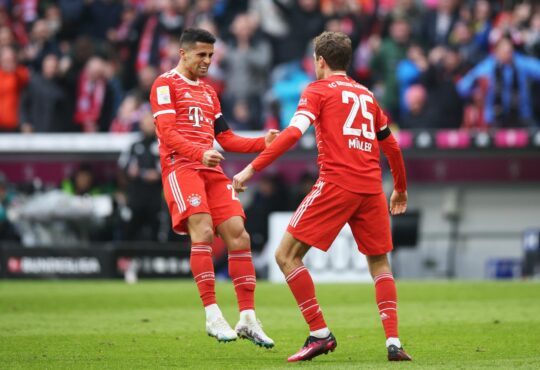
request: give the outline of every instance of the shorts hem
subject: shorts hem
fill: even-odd
[[[288,227],[287,230],[295,239],[299,241],[312,247],[314,247],[324,252],[327,252],[331,244],[329,245],[321,245],[321,243],[313,241],[308,238],[300,237],[293,231],[292,231],[290,227]]]

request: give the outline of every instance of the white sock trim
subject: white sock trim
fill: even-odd
[[[222,316],[222,312],[217,304],[210,304],[210,305],[203,307],[205,308],[206,318],[207,321],[212,321]]]
[[[386,341],[386,345],[387,349],[390,345],[394,345],[400,348],[402,347],[400,342],[399,338],[393,337],[389,337]]]
[[[240,320],[241,322],[256,321],[256,317],[255,312],[253,309],[248,309],[240,312]]]
[[[313,336],[317,338],[325,338],[329,336],[330,335],[330,331],[327,326],[324,328],[313,331],[310,331],[310,336]]]

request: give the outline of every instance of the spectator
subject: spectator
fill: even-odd
[[[418,82],[423,72],[427,71],[428,65],[428,61],[421,46],[417,44],[414,44],[409,47],[407,54],[407,58],[398,63],[396,74],[399,85],[400,115],[402,116],[407,113],[407,105],[405,102],[405,93],[410,86]]]
[[[97,195],[101,193],[101,191],[97,185],[95,176],[94,172],[92,168],[89,164],[81,164],[75,171],[70,178],[64,180],[61,185],[62,190],[66,193],[72,195],[80,196],[87,195]]]
[[[142,116],[147,112],[149,108],[147,104],[142,104],[141,97],[137,94],[128,94],[122,102],[118,110],[115,118],[111,124],[110,131],[116,133],[134,132],[139,130],[139,126]]]
[[[486,78],[488,83],[486,102],[484,113],[485,120],[489,125],[500,126],[520,126],[532,124],[533,116],[529,84],[535,80],[540,80],[540,60],[515,52],[512,42],[505,37],[496,46],[494,54],[488,57],[465,75],[458,83],[457,87],[460,94],[464,97],[468,97],[472,94],[476,81],[480,78]]]
[[[421,85],[413,85],[405,92],[405,100],[409,111],[401,121],[400,127],[408,129],[425,129],[434,127],[434,117],[427,104],[426,105],[427,97],[427,93],[425,88]]]
[[[462,128],[470,130],[483,130],[488,127],[484,119],[485,97],[487,94],[487,80],[483,79],[478,79],[476,84],[471,95],[471,101],[465,106],[464,113]]]
[[[92,57],[87,63],[84,69],[79,76],[77,85],[76,106],[74,121],[80,127],[81,131],[87,132],[108,131],[112,114],[113,97],[105,77],[106,70],[105,61],[98,57]]]
[[[274,82],[272,85],[271,93],[274,99],[276,99],[279,104],[280,120],[280,128],[283,129],[288,125],[293,115],[296,110],[301,93],[307,84],[311,82],[311,79],[302,68],[300,63],[291,62],[290,64],[280,66],[274,70]]]
[[[14,47],[15,45],[15,40],[13,36],[13,34],[10,28],[5,26],[1,27],[0,28],[0,48],[7,47]]]
[[[486,56],[482,49],[481,45],[477,43],[472,32],[472,30],[468,24],[462,21],[460,21],[455,24],[452,36],[452,46],[457,49],[460,55],[463,65],[468,69],[474,66]]]
[[[290,31],[283,37],[278,39],[276,44],[274,64],[278,64],[301,60],[304,57],[306,49],[313,38],[324,30],[324,18],[320,9],[318,0],[297,0],[290,2],[290,5],[286,5],[280,0],[273,0],[275,5],[279,8],[285,20]]]
[[[261,92],[267,89],[267,77],[269,73],[271,52],[269,42],[256,36],[257,25],[255,19],[246,13],[237,15],[231,27],[231,32],[234,36],[233,41],[229,44],[226,52],[223,57],[222,62],[225,78],[225,88],[223,96],[224,114],[230,119],[237,101],[242,99],[248,103],[251,126],[247,128],[254,130],[262,128],[262,111]]]
[[[429,94],[427,102],[433,120],[432,125],[433,128],[457,128],[461,125],[463,118],[463,100],[457,91],[455,83],[460,77],[461,65],[460,56],[457,50],[445,47],[439,47],[432,50],[429,57],[430,62],[428,68],[422,76],[422,81]]]
[[[425,15],[422,21],[422,27],[421,36],[424,41],[426,48],[432,48],[439,45],[448,45],[450,35],[455,23],[458,19],[458,5],[457,0],[439,0],[436,9],[428,11]]]
[[[60,50],[57,42],[52,37],[47,22],[41,19],[35,22],[32,27],[30,42],[23,50],[24,61],[36,72],[41,71],[43,59],[49,54],[61,55]]]
[[[51,54],[45,57],[43,61],[41,75],[36,72],[32,73],[28,87],[22,95],[20,110],[21,131],[28,133],[33,132],[53,132],[60,131],[61,127],[60,124],[69,120],[69,109],[66,103],[67,93],[60,80],[59,69],[59,60],[56,55]]]
[[[532,16],[530,25],[530,29],[526,32],[525,37],[525,49],[530,55],[540,59],[540,9]]]
[[[474,5],[473,18],[474,39],[479,46],[482,52],[487,53],[489,50],[489,35],[491,31],[492,26],[491,17],[491,6],[489,1],[485,0],[477,0]]]
[[[130,217],[125,229],[124,240],[157,240],[160,221],[159,217],[162,206],[161,187],[161,172],[158,149],[158,145],[155,135],[154,119],[150,111],[146,111],[140,122],[141,139],[133,144],[129,149],[120,156],[118,164],[127,181],[127,205],[130,211]]]
[[[381,96],[381,103],[384,109],[390,113],[391,119],[399,120],[399,93],[396,72],[397,67],[400,61],[406,58],[410,40],[410,25],[406,20],[398,18],[392,22],[390,29],[390,37],[383,40],[379,47],[379,42],[374,42],[375,53],[370,63],[373,75],[378,82],[374,89],[376,94]]]
[[[82,21],[80,26],[84,33],[96,41],[106,41],[106,35],[120,24],[122,16],[122,4],[120,1],[108,0],[92,0],[90,1],[85,1],[84,7],[82,11]]]
[[[16,55],[14,49],[10,47],[4,47],[0,49],[0,131],[9,131],[13,132],[17,130],[19,122],[18,110],[20,97],[24,88],[28,83],[29,79],[29,72],[27,68],[17,64]]]

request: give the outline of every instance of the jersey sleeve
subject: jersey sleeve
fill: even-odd
[[[214,89],[210,86],[208,86],[208,90],[211,96],[213,103],[214,111],[214,115],[213,119],[215,120],[222,116],[222,114],[221,105],[218,97],[217,94]]]
[[[376,132],[379,132],[385,130],[388,126],[388,118],[384,112],[381,108],[378,103],[374,103],[376,104],[376,121],[375,126]]]
[[[155,81],[151,89],[150,98],[151,107],[154,118],[156,118],[160,115],[165,114],[175,114],[174,100],[174,89],[166,78],[159,76]]]
[[[306,117],[309,121],[309,125],[313,124],[314,121],[319,117],[321,108],[322,95],[318,88],[313,83],[306,88],[301,96],[300,100],[298,104],[297,109],[291,121],[291,125],[298,117],[302,116]],[[303,133],[308,128],[299,127],[299,128]]]

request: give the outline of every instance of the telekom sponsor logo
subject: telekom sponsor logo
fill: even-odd
[[[448,148],[468,148],[470,145],[470,138],[469,134],[465,131],[459,130],[440,130],[436,136],[436,142],[438,147],[447,149]]]

